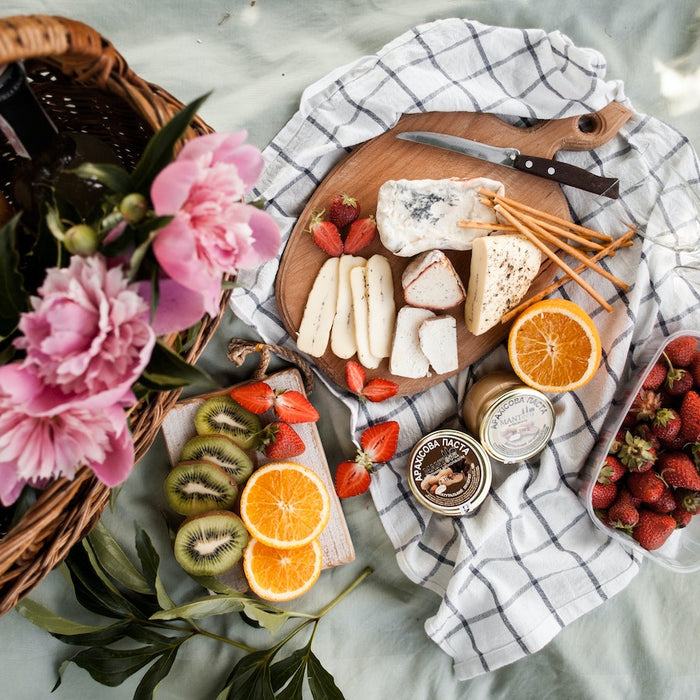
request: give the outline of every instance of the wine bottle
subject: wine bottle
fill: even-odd
[[[22,64],[18,62],[0,66],[0,128],[17,156],[17,164],[12,180],[12,197],[15,208],[34,220],[42,214],[43,202],[48,200],[52,192],[71,203],[81,217],[87,216],[92,206],[98,198],[102,189],[100,183],[84,180],[67,171],[84,162],[119,164],[119,160],[108,145],[89,134],[64,132],[58,129],[32,91]]]

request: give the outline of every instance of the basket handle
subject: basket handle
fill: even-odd
[[[294,351],[279,345],[262,343],[238,338],[232,338],[228,346],[227,358],[237,366],[240,367],[248,356],[253,353],[260,353],[258,366],[252,375],[255,380],[262,380],[266,375],[272,352],[295,365],[301,372],[306,393],[310,394],[313,390],[314,384],[314,375],[308,362],[300,355]]]

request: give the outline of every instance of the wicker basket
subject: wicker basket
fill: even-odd
[[[35,15],[0,18],[0,64],[23,59],[36,93],[60,129],[88,132],[109,143],[127,168],[133,167],[153,133],[184,106],[161,88],[145,81],[134,74],[111,43],[91,28],[79,22],[59,17]],[[0,541],[0,615],[8,611],[66,557],[72,546],[91,531],[109,500],[110,490],[95,478],[88,468],[82,467],[73,481],[58,480],[39,496],[38,500]],[[156,395],[149,402],[136,405],[130,415],[137,461],[143,456],[153,441],[166,414],[178,399],[179,390]],[[14,162],[14,152],[0,134],[0,201],[0,216],[12,210],[10,180]],[[219,317],[204,319],[199,333],[185,358],[192,363],[199,357],[215,331],[228,302],[228,293],[223,293]],[[197,118],[188,134],[188,138],[213,131]]]

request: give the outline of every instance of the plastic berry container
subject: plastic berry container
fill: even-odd
[[[700,569],[700,513],[692,517],[688,525],[673,531],[662,546],[654,550],[646,550],[627,532],[609,525],[602,519],[592,506],[592,492],[606,457],[610,452],[619,430],[623,427],[623,422],[651,369],[659,360],[663,361],[663,353],[670,342],[682,336],[689,336],[695,339],[700,350],[700,331],[680,331],[664,339],[658,346],[652,347],[643,353],[641,370],[637,372],[624,384],[613,402],[610,413],[597,442],[584,467],[582,474],[582,485],[579,493],[595,526],[630,550],[638,553],[662,566],[677,572],[692,572]],[[693,389],[700,391],[697,383]]]

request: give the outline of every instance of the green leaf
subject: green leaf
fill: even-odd
[[[287,657],[271,665],[271,684],[278,700],[301,700],[303,683],[305,677],[310,647],[310,643],[303,648],[297,650]]]
[[[115,649],[103,647],[92,647],[76,654],[70,660],[74,663],[88,672],[94,680],[104,685],[112,687],[118,686],[126,679],[151,662],[166,650],[161,645],[150,645],[131,649]]]
[[[144,675],[139,684],[133,696],[133,700],[152,700],[161,682],[168,674],[175,660],[179,648],[179,645],[168,650],[162,654]]]
[[[172,216],[150,217],[146,223],[137,227],[132,226],[136,246],[131,254],[129,265],[128,276],[130,280],[134,280],[138,278],[140,269],[144,262],[153,242],[161,229],[167,225],[173,218]]]
[[[100,520],[88,538],[97,559],[106,572],[121,584],[134,591],[145,594],[154,593],[154,589],[147,579],[140,573]]]
[[[103,627],[92,632],[88,632],[80,634],[68,634],[52,633],[52,635],[64,643],[79,646],[95,646],[93,645],[107,646],[121,640],[126,636],[131,624],[128,620],[124,619]]]
[[[0,336],[9,336],[17,327],[20,313],[27,310],[29,306],[28,295],[24,288],[24,276],[19,272],[20,257],[17,251],[17,226],[19,219],[18,214],[0,229],[0,292],[3,302],[0,306]]]
[[[124,168],[113,164],[103,163],[89,163],[84,163],[69,171],[83,179],[98,181],[114,193],[124,195],[128,194],[133,190],[130,176]]]
[[[196,620],[216,615],[227,614],[244,609],[243,593],[237,596],[231,595],[217,595],[219,594],[198,599],[185,604],[155,613],[150,619],[155,620],[171,620],[175,619]]]
[[[271,683],[270,670],[270,663],[278,648],[274,648],[251,653],[245,656],[236,664],[227,681],[228,693],[227,700],[239,700],[243,698],[247,700],[274,700],[274,691]]]
[[[309,657],[307,669],[309,685],[314,700],[343,700],[344,696],[335,683],[333,676],[325,669],[317,657],[309,649]]]
[[[142,374],[139,381],[147,388],[158,391],[165,391],[184,387],[190,384],[202,385],[207,388],[215,388],[216,384],[209,374],[189,363],[165,345],[162,341],[158,341],[155,346],[148,365]]]
[[[168,595],[163,584],[159,574],[160,558],[152,543],[151,539],[145,531],[137,526],[136,543],[137,552],[139,556],[144,574],[153,590],[155,590],[158,602],[161,608],[168,609],[175,607],[174,603]]]
[[[208,93],[186,106],[165,124],[150,140],[140,160],[132,174],[133,190],[146,193],[156,175],[173,159],[175,146],[185,132],[209,94]]]
[[[69,635],[77,635],[95,633],[110,626],[95,626],[78,623],[58,615],[49,610],[40,604],[30,599],[25,598],[18,603],[14,609],[22,616],[33,624],[47,631],[52,634]]]

